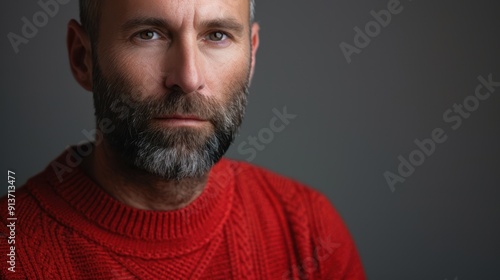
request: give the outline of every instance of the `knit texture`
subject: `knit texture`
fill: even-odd
[[[70,152],[66,151],[41,172],[16,191],[16,272],[7,271],[6,254],[11,250],[6,238],[10,233],[5,225],[0,228],[1,279],[290,279],[366,279],[354,244],[342,220],[325,197],[313,189],[249,164],[223,159],[212,168],[207,185],[202,194],[187,207],[172,211],[149,211],[136,209],[122,204],[107,194],[78,167],[62,170],[53,169],[65,163]],[[7,198],[0,199],[1,223],[7,222]]]

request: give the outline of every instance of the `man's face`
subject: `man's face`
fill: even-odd
[[[251,67],[251,50],[249,16],[249,2],[244,0],[107,0],[103,2],[98,41],[93,53],[93,90],[98,124],[106,119],[111,120],[115,128],[104,136],[115,152],[134,167],[168,179],[182,179],[188,177],[201,177],[226,152],[240,125],[243,117]]]

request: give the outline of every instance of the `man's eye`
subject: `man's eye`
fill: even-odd
[[[215,32],[213,32],[208,35],[208,39],[212,41],[223,41],[228,36],[224,33],[219,31]]]
[[[138,37],[142,40],[155,40],[160,38],[160,36],[157,32],[149,30],[145,30],[137,34]]]

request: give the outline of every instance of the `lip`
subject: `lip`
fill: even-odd
[[[170,115],[168,116],[164,116],[156,118],[156,119],[161,120],[178,120],[203,121],[207,121],[195,115]]]
[[[194,115],[171,115],[167,116],[163,116],[154,119],[159,122],[174,125],[198,125],[207,121],[207,120],[204,119]]]

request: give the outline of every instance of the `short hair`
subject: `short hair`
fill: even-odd
[[[254,22],[255,18],[255,0],[250,0],[250,23],[252,24]]]
[[[101,13],[102,0],[79,0],[80,17],[80,21],[82,26],[85,31],[89,36],[93,45],[97,42],[98,36],[99,25],[100,21]]]
[[[80,16],[80,21],[84,29],[89,36],[93,44],[97,42],[100,18],[101,14],[101,7],[103,0],[79,0]],[[250,23],[253,23],[255,18],[255,0],[250,0]]]

